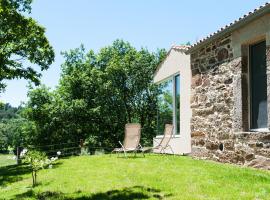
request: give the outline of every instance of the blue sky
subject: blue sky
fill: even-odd
[[[42,82],[53,89],[57,85],[60,75],[60,65],[64,61],[59,52],[75,48],[84,43],[87,50],[92,49],[97,51],[102,47],[109,45],[118,38],[128,41],[137,48],[146,47],[153,52],[158,48],[164,48],[168,49],[174,44],[181,44],[189,41],[192,43],[201,38],[236,19],[244,14],[265,3],[263,0],[228,0],[224,1],[212,0],[197,1],[179,0],[34,0],[31,16],[46,28],[46,34],[51,44],[54,48],[56,55],[55,61],[47,71],[42,73]],[[8,86],[5,93],[0,94],[1,101],[10,103],[14,106],[18,106],[23,101],[27,101],[27,81],[23,80],[14,80],[6,82]]]

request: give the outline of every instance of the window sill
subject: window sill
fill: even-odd
[[[154,138],[159,139],[161,139],[165,136],[163,135],[158,135]],[[178,135],[173,135],[172,138],[180,138],[180,134],[176,134]]]
[[[267,128],[260,128],[256,129],[250,129],[251,132],[270,132],[270,130]]]

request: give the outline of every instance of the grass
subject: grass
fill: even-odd
[[[16,164],[16,160],[13,159],[14,156],[9,154],[0,154],[0,167],[11,165],[12,165]]]
[[[269,199],[270,195],[270,173],[266,171],[252,169],[206,161],[194,160],[188,157],[149,155],[144,158],[139,157],[135,158],[121,158],[107,156],[87,156],[73,157],[59,160],[53,169],[48,169],[40,171],[38,175],[38,180],[40,184],[35,188],[31,189],[31,177],[28,169],[23,166],[9,166],[0,168],[0,199],[52,199],[97,200],[124,200],[147,199],[203,199],[207,200],[222,199],[230,200],[237,199]]]

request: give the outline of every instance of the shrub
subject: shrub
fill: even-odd
[[[50,168],[52,168],[52,163],[58,159],[58,157],[53,157],[50,159],[49,160],[45,153],[39,151],[33,150],[29,151],[25,150],[23,150],[21,156],[25,159],[23,159],[25,163],[27,163],[31,169],[32,173],[33,188],[34,187],[37,185],[37,173],[38,171],[47,167]]]

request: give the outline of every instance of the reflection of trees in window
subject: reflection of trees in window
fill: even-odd
[[[177,75],[159,85],[160,94],[158,98],[158,103],[157,130],[157,134],[163,134],[165,124],[173,124],[175,128],[175,134],[179,134],[180,132],[180,75]]]
[[[158,117],[157,122],[158,122],[157,126],[157,130],[158,134],[163,134],[165,124],[168,123],[172,124],[173,118],[173,79],[170,79],[165,82],[159,85],[160,93],[159,97],[158,98]]]

